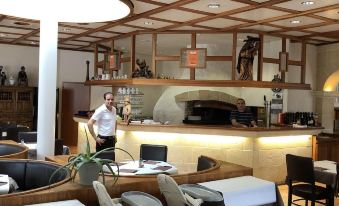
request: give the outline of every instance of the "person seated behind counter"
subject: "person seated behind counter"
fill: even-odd
[[[231,111],[230,117],[232,125],[232,126],[237,127],[248,127],[250,126],[257,127],[256,123],[253,117],[253,114],[246,108],[246,104],[244,99],[240,98],[236,101],[237,110],[235,110]]]

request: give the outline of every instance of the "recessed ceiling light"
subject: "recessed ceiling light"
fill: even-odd
[[[149,22],[147,21],[143,23],[146,25],[153,25],[153,22]]]
[[[298,24],[302,21],[298,20],[291,20],[290,23],[294,24]]]
[[[312,1],[305,1],[300,3],[303,5],[313,5],[315,3]]]
[[[68,32],[72,31],[71,30],[70,28],[63,28],[63,31]]]
[[[220,8],[220,4],[216,3],[210,3],[209,5],[208,3],[208,8],[212,9],[216,9]]]
[[[216,3],[210,3],[209,5],[208,3],[208,8],[215,9],[220,8],[220,4]]]
[[[7,35],[3,33],[0,33],[0,37],[6,37]]]
[[[18,25],[23,26],[27,26],[31,24],[27,22],[21,22],[17,21],[17,22],[12,23]]]
[[[36,42],[32,41],[29,43],[33,45],[38,44]]]

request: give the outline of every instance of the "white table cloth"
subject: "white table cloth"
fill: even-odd
[[[77,200],[66,200],[64,201],[58,201],[54,202],[42,203],[38,204],[26,205],[27,206],[86,206],[79,201]]]
[[[9,179],[8,175],[2,174],[0,174],[0,194],[7,194],[9,191]]]
[[[274,182],[264,180],[251,176],[242,176],[238,177],[213,181],[200,183],[199,184],[222,193],[224,198],[225,206],[253,206],[265,204],[274,203],[277,201],[276,192],[276,187]]]
[[[336,172],[337,174],[336,167],[336,162],[332,161],[324,160],[320,161],[314,161],[314,166],[315,178],[317,182],[323,183],[327,185],[331,185],[334,189],[335,182],[336,180]]]
[[[147,175],[163,173],[172,174],[177,174],[178,172],[177,168],[174,166],[166,162],[160,161],[143,161],[143,166],[139,168],[139,161],[125,161],[127,162],[123,162],[119,163],[123,165],[119,166],[119,175]],[[112,169],[116,174],[118,170],[117,166],[111,166]],[[104,165],[104,170],[105,172],[109,172],[108,168]]]

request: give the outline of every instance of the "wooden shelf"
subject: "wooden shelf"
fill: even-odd
[[[278,83],[267,81],[252,81],[230,80],[197,80],[175,79],[141,79],[136,78],[132,79],[107,80],[94,80],[86,81],[84,85],[93,86],[114,86],[137,85],[148,85],[153,86],[151,85],[172,86],[195,86],[218,87],[243,87],[264,88],[274,88],[291,89],[306,90],[310,90],[311,88],[309,84],[293,83]]]

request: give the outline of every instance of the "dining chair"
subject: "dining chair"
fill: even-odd
[[[98,198],[99,204],[101,206],[122,206],[120,198],[116,198],[112,199],[111,198],[108,193],[105,187],[101,182],[97,181],[93,181],[93,186],[95,191]]]
[[[113,150],[107,150],[109,151],[104,151],[98,154],[96,157],[103,159],[106,159],[113,160],[114,162],[115,158],[115,151]]]
[[[159,174],[158,176],[157,174],[157,179],[160,191],[165,198],[166,200],[167,206],[199,206],[204,202],[200,199],[195,199],[187,194],[184,194],[176,182],[173,178],[167,175],[163,174]]]
[[[318,185],[315,185],[314,166],[312,158],[307,157],[303,157],[290,154],[286,154],[287,176],[286,180],[288,185],[288,206],[295,203],[292,202],[292,195],[298,196],[303,199],[298,199],[294,201],[305,200],[305,205],[307,206],[310,199],[311,205],[315,206],[316,200],[321,200],[325,199],[327,204],[328,204],[330,196],[333,192],[329,189]],[[324,204],[319,202],[317,203]]]
[[[125,205],[132,206],[163,206],[160,200],[153,196],[149,194],[139,191],[130,191],[122,193],[121,198],[117,198],[111,199],[105,187],[101,182],[97,181],[93,181],[93,186],[98,198],[99,204],[101,206],[121,206]]]
[[[167,160],[167,145],[163,145],[147,144],[141,144],[140,149],[140,159],[145,160],[163,161],[166,162]]]
[[[211,168],[215,166],[216,164],[216,162],[212,159],[206,156],[201,155],[201,156],[198,157],[197,170],[198,171],[206,170]]]
[[[22,132],[18,132],[18,137],[20,142],[23,141],[26,143],[36,143],[37,141],[37,132],[35,131],[24,131],[26,132],[20,131]]]

